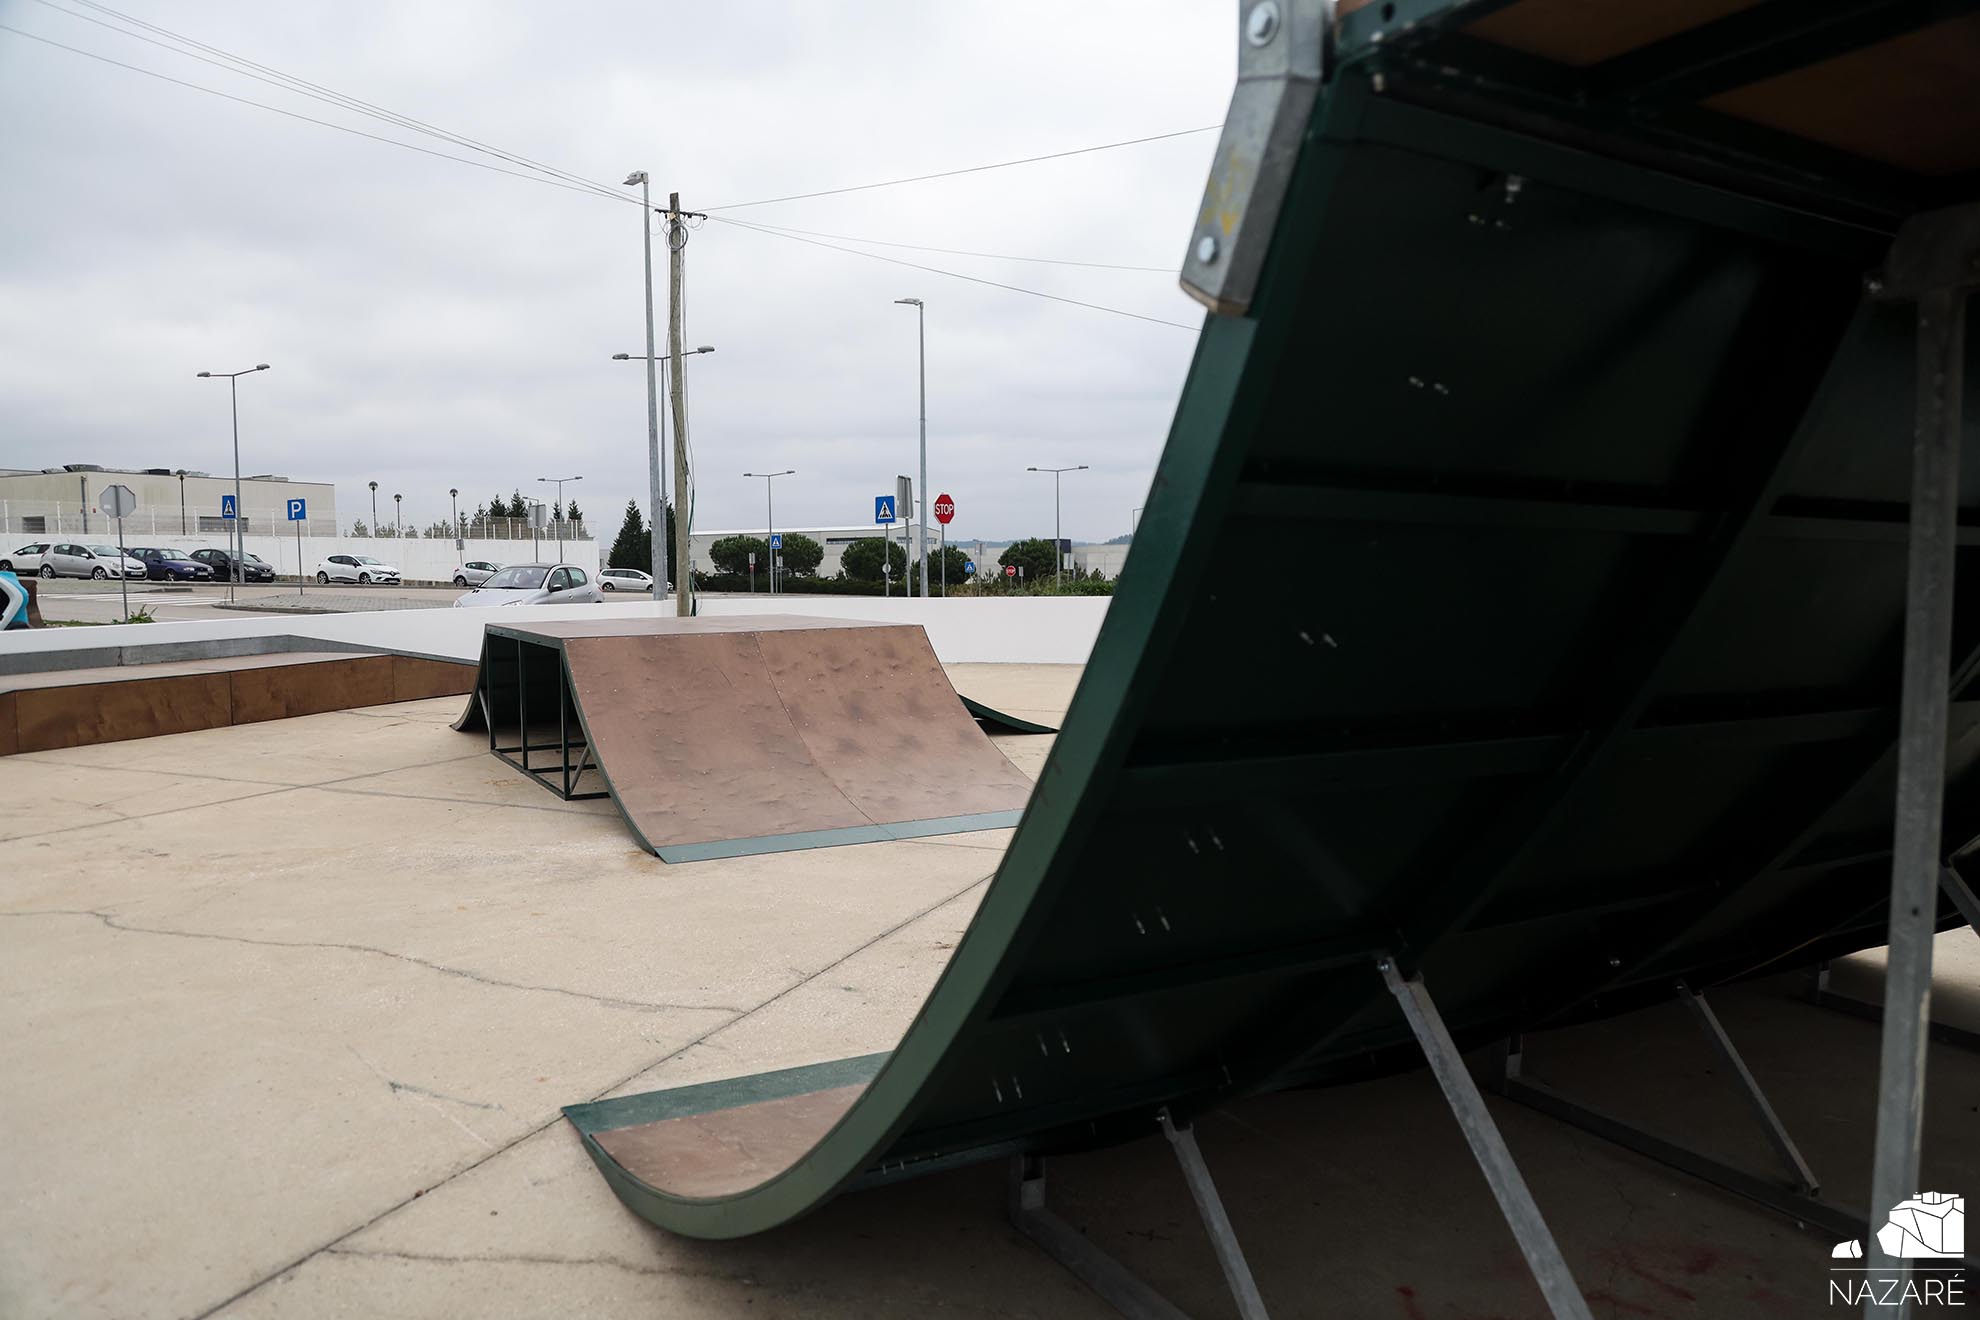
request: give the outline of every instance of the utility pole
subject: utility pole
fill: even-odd
[[[642,221],[645,279],[646,374],[649,436],[649,504],[651,571],[656,601],[665,594],[666,572],[665,520],[666,488],[658,416],[655,358],[655,335],[651,241],[651,217],[649,177],[645,170],[628,175],[626,186],[638,183],[642,188]]]
[[[684,403],[682,369],[684,246],[688,237],[677,191],[669,195],[667,236],[670,253],[669,284],[669,398],[674,427],[674,488],[676,505],[675,534],[676,597],[678,617],[686,617],[692,614],[689,562],[690,519],[693,503],[687,458],[688,432]],[[664,536],[664,524],[654,529],[656,538]]]
[[[919,577],[920,593],[925,599],[929,594],[926,547],[928,531],[927,516],[928,481],[927,458],[925,351],[925,305],[920,298],[895,299],[897,304],[915,306],[918,318],[918,374],[920,390],[919,427],[919,480],[922,499],[920,515],[914,526],[913,556],[920,564]],[[914,511],[911,507],[904,515],[914,521]],[[904,528],[904,544],[908,538]]]

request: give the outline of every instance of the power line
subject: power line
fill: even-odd
[[[710,212],[737,209],[877,189],[1047,161],[1107,150],[1182,137],[1221,129],[1222,123],[1213,125],[1049,153],[1041,155],[890,180],[705,208]]]
[[[592,185],[581,186],[434,150],[371,133],[346,125],[320,119],[180,79],[0,23],[0,30],[165,82],[280,115],[415,152],[550,186],[639,204],[636,199],[598,190]]]
[[[1182,323],[982,278],[795,235],[749,222],[710,215],[711,220],[748,231],[833,250],[960,280],[1152,323],[1170,326],[1194,333],[1200,332],[1200,326]]]
[[[1175,274],[1175,266],[1148,266],[1043,258],[952,249],[817,232],[761,222],[750,221],[758,227],[781,234],[796,235],[951,255],[1062,266],[1168,274]]]
[[[619,200],[629,200],[608,186],[430,124],[243,57],[116,10],[92,0],[73,0],[91,9],[165,37],[165,42],[47,0],[36,0],[47,8],[194,60],[298,94],[535,170]]]

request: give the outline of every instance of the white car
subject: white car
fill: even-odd
[[[607,568],[600,571],[597,584],[601,590],[607,592],[623,591],[650,594],[653,589],[653,580],[650,574],[637,569],[625,568]]]
[[[38,569],[41,578],[70,577],[104,579],[117,578],[144,579],[148,571],[145,563],[110,544],[52,543]]]
[[[397,567],[368,556],[345,554],[333,554],[320,562],[316,577],[320,585],[334,582],[350,582],[369,585],[374,583],[398,585],[401,574]]]
[[[0,554],[0,571],[12,571],[19,575],[30,575],[38,572],[48,551],[52,548],[52,543],[37,542],[26,544],[6,554]]]
[[[488,579],[481,587],[456,599],[455,607],[472,607],[535,604],[603,603],[599,587],[591,583],[587,571],[575,565],[538,564],[510,565]]]
[[[464,587],[479,587],[497,572],[501,571],[502,565],[487,561],[468,561],[459,566],[452,578],[454,585]]]

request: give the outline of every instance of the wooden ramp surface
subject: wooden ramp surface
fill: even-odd
[[[479,697],[497,730],[519,727],[527,710],[532,750],[567,735],[574,716],[583,757],[596,767],[642,846],[671,862],[1015,826],[1032,784],[989,740],[956,694],[920,627],[784,618],[602,620],[512,628],[489,625]]]
[[[398,655],[341,652],[287,652],[270,654],[0,675],[0,755],[58,749],[463,693],[473,686],[473,666]]]

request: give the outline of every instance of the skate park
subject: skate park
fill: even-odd
[[[1980,952],[1964,850],[1980,833],[1973,731],[1975,432],[1959,327],[1980,251],[1967,138],[1917,145],[1936,121],[1891,104],[1842,143],[1794,72],[1822,66],[1807,38],[1698,6],[1671,31],[1542,22],[1523,4],[1290,6],[1244,36],[1243,78],[1182,279],[1210,310],[1122,587],[1112,600],[733,602],[504,611],[499,625],[449,610],[21,632],[0,641],[18,743],[25,692],[226,676],[228,708],[179,731],[37,742],[0,757],[7,840],[5,1158],[20,1188],[0,1223],[0,1313],[79,1315],[462,1314],[1788,1316],[1831,1310],[1840,1243],[1876,1270],[1884,1210],[1925,1193],[1966,1193],[1980,1173]],[[1662,44],[1767,105],[1769,135],[1720,136],[1711,115],[1640,133],[1562,93],[1567,74]],[[1212,581],[1239,536],[1327,547],[1310,581]],[[242,714],[275,675],[367,662],[383,675]],[[1829,46],[1922,79],[1905,33],[1839,23]],[[652,663],[700,675],[648,703],[636,675]],[[1946,1292],[1964,1273],[1922,1257],[1907,1268]]]

